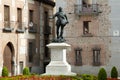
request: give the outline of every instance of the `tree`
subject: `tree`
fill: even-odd
[[[30,72],[28,67],[25,67],[23,70],[23,75],[30,75]]]
[[[107,78],[107,74],[104,68],[101,68],[99,71],[98,76],[98,80],[106,80]]]
[[[118,76],[118,72],[116,67],[114,66],[111,71],[111,78],[117,78]]]
[[[3,67],[2,71],[2,75],[3,77],[8,76],[8,71],[7,67]]]

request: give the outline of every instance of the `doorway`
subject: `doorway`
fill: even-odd
[[[12,43],[11,42],[7,43],[7,44],[4,49],[3,56],[3,66],[7,67],[8,70],[10,75],[14,75],[14,63],[15,65],[14,56],[14,48]]]

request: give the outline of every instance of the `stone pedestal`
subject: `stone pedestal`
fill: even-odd
[[[51,49],[51,62],[47,65],[46,70],[45,76],[46,75],[76,75],[76,74],[71,72],[71,66],[67,63],[66,58],[66,49],[71,46],[65,43],[51,43],[46,46]]]

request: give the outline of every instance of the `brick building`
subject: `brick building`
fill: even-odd
[[[43,67],[41,62],[42,58],[44,58],[42,54],[46,53],[43,51],[45,47],[44,45],[49,42],[47,42],[43,42],[45,38],[41,38],[41,35],[45,37],[49,40],[49,38],[52,37],[51,35],[53,32],[52,33],[53,22],[48,20],[48,16],[53,14],[53,8],[55,5],[55,3],[51,0],[29,0],[0,0],[0,60],[1,58],[0,65],[0,75],[3,67],[4,66],[6,66],[8,68],[10,75],[14,75],[21,74],[24,67],[29,67],[30,71],[34,73],[39,73],[43,70],[39,68],[42,66]],[[46,35],[42,32],[45,31],[42,29],[47,27],[46,31],[47,30],[51,31],[51,34],[49,33],[45,33],[47,34],[47,36]],[[46,25],[47,24],[49,25]]]
[[[64,32],[64,36],[66,40],[66,42],[70,44],[71,46],[71,50],[68,51],[67,59],[69,63],[70,63],[72,67],[72,71],[78,73],[84,73],[93,74],[97,74],[100,68],[103,67],[106,69],[109,74],[111,69],[114,66],[116,66],[120,72],[119,63],[117,63],[119,60],[119,56],[118,56],[120,52],[119,43],[119,30],[120,28],[116,27],[116,25],[119,26],[119,20],[117,16],[119,13],[118,7],[119,1],[117,0],[116,1],[110,0],[70,0],[72,1],[66,0],[56,0],[56,10],[61,6],[67,15],[68,17],[69,23],[65,28]],[[114,36],[118,35],[117,36],[117,37]]]
[[[54,29],[55,22],[54,24],[54,19],[48,19],[53,16],[55,3],[54,0],[36,0],[40,2],[40,61],[39,59],[40,63],[40,73],[44,73],[45,72],[46,64],[47,66],[50,61],[50,51],[46,45],[50,43],[51,39],[55,36],[54,31],[55,27]]]

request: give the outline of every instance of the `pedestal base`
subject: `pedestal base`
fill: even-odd
[[[71,66],[67,63],[66,58],[66,49],[71,46],[65,43],[51,43],[47,45],[51,50],[51,62],[47,65],[46,69],[46,73],[42,75],[70,75],[74,76],[77,74],[72,72],[71,71]]]

